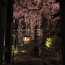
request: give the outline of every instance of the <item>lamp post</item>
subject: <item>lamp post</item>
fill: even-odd
[[[25,36],[24,38],[23,36],[24,48],[24,49],[29,50],[30,48],[30,37],[29,36]]]

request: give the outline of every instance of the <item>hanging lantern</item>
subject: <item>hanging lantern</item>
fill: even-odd
[[[30,41],[30,37],[23,37],[24,44],[29,44]]]

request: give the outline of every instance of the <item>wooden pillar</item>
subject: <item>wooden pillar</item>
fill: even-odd
[[[4,1],[5,0],[0,0],[0,65],[4,64],[3,63],[3,57],[4,45],[4,38],[5,28],[6,16],[6,0]]]
[[[61,33],[62,43],[61,41],[62,47],[62,64],[65,65],[65,60],[64,62],[65,58],[65,26],[64,28],[65,24],[65,10],[64,5],[65,7],[64,1],[59,2],[61,3],[61,8],[60,6],[61,10],[60,8],[61,12],[60,10],[61,16],[61,20],[60,18],[61,24]]]
[[[5,62],[6,64],[10,64],[11,62],[11,53],[12,49],[11,51],[12,47],[12,31],[11,33],[12,29],[11,31],[11,25],[13,21],[13,3],[12,5],[13,1],[12,3],[13,0],[7,0],[7,13],[6,26],[6,33],[5,37],[6,35],[5,40],[5,46],[6,50],[5,55]]]
[[[60,17],[61,24],[60,22],[61,26],[61,32],[60,30],[61,34],[61,39],[62,51],[62,65],[65,65],[65,60],[64,62],[65,58],[65,26],[64,28],[65,24],[65,10],[64,5],[65,7],[64,1],[60,1],[61,6],[60,7],[60,15],[61,19]]]

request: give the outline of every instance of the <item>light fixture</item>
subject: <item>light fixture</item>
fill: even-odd
[[[24,44],[29,44],[30,41],[30,37],[23,37]]]
[[[47,38],[46,41],[46,47],[50,48],[52,45],[52,39],[51,38]]]

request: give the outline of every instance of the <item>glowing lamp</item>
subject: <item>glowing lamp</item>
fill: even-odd
[[[24,44],[29,44],[30,40],[30,37],[25,37],[23,38]]]
[[[47,38],[46,43],[46,47],[50,48],[52,44],[52,39],[51,38]]]

